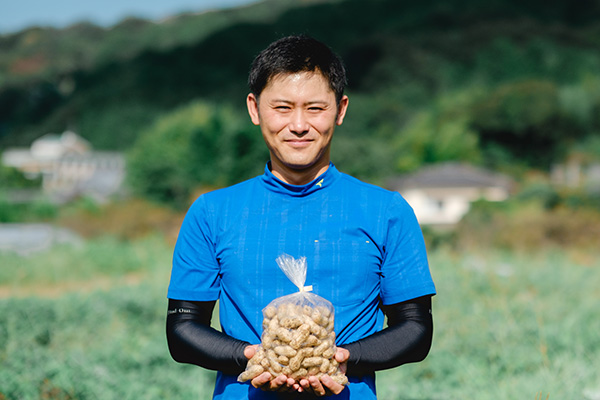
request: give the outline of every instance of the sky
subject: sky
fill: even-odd
[[[199,12],[212,9],[232,7],[258,1],[256,0],[0,0],[0,34],[12,33],[34,25],[62,28],[84,20],[103,26],[112,26],[127,17],[133,16],[156,20],[172,15],[187,11]]]

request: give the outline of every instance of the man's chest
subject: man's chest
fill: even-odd
[[[306,257],[308,266],[306,285],[312,285],[315,292],[335,303],[348,304],[362,299],[379,284],[381,262],[384,256],[383,243],[384,239],[378,216],[372,216],[333,201],[310,202],[306,201],[276,202],[272,201],[253,205],[239,211],[236,215],[220,224],[218,245],[216,249],[216,256],[220,264],[222,285],[233,290],[237,287],[251,285],[267,289],[268,296],[280,296],[297,290],[279,269],[275,261],[280,254],[288,254],[296,258]]]

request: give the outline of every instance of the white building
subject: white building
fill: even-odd
[[[390,180],[387,185],[388,189],[400,192],[413,209],[420,224],[425,225],[451,225],[457,223],[469,210],[472,202],[481,199],[492,201],[503,201],[509,196],[513,180],[505,176],[466,164],[450,162],[432,165],[421,169],[414,173],[406,175]]]
[[[42,190],[52,198],[60,202],[70,199],[83,194],[94,198],[99,201],[103,201],[120,190],[125,176],[125,161],[123,155],[117,152],[103,152],[93,151],[89,142],[73,132],[67,131],[59,135],[55,134],[47,134],[35,140],[29,148],[15,148],[6,150],[2,155],[2,163],[7,166],[19,169],[27,176],[33,178],[42,176]]]

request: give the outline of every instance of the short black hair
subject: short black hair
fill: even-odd
[[[338,105],[342,97],[346,84],[346,73],[342,60],[325,44],[311,37],[304,35],[295,35],[282,38],[272,43],[265,49],[259,53],[252,63],[248,80],[248,84],[251,92],[258,97],[273,77],[279,75],[306,71],[310,72],[318,71],[328,80],[330,87],[335,94]]]

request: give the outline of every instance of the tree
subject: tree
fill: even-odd
[[[191,194],[197,187],[220,187],[232,184],[259,174],[268,158],[268,153],[257,128],[251,125],[248,118],[235,112],[229,107],[199,102],[193,102],[158,119],[154,125],[142,134],[129,154],[128,161],[129,182],[136,193],[154,200],[183,208],[189,204]]]

